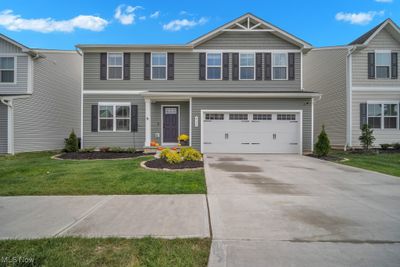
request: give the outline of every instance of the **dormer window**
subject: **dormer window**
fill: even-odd
[[[15,66],[14,57],[0,57],[0,82],[3,83],[14,83],[15,81]]]
[[[287,68],[288,70],[288,54],[286,53],[273,53],[272,61],[273,73],[273,80],[286,80],[288,79],[287,75],[288,73]]]
[[[151,74],[152,80],[166,80],[167,74],[167,53],[152,53],[151,56]]]
[[[207,73],[207,80],[221,80],[222,78],[222,54],[220,53],[207,53],[207,61],[206,59],[207,65],[207,70],[206,75]]]
[[[107,59],[108,67],[107,65],[108,80],[122,80],[123,78],[123,53],[108,53],[108,61]]]
[[[391,68],[391,52],[389,51],[380,51],[382,52],[377,51],[375,54],[376,60],[375,58],[376,64],[375,66],[376,70],[376,78],[379,79],[386,79],[390,78]]]
[[[239,69],[240,74],[239,79],[242,80],[255,80],[255,54],[253,53],[240,53],[239,60]]]

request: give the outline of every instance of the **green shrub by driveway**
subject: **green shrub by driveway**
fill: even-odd
[[[84,160],[80,161],[70,160],[58,160],[50,159],[56,152],[36,152],[32,153],[22,153],[15,156],[6,156],[0,157],[0,195],[89,195],[98,194],[102,195],[109,194],[175,194],[206,193],[204,174],[202,170],[182,172],[156,172],[140,168],[140,162],[153,157],[142,157],[133,159],[115,160]]]

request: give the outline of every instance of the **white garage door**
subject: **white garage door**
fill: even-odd
[[[296,112],[209,112],[205,111],[203,114],[202,136],[203,148],[203,153],[300,153],[300,148],[301,144],[300,137],[301,126],[300,119],[300,113]]]

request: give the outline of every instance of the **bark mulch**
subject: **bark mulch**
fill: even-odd
[[[202,161],[185,161],[181,163],[177,164],[171,164],[162,159],[153,159],[155,160],[146,161],[145,166],[149,168],[160,169],[170,169],[174,170],[181,169],[185,169],[202,168],[204,165]]]
[[[329,156],[318,157],[317,155],[313,154],[307,154],[307,156],[323,160],[336,162],[339,161],[344,160],[344,158],[335,156],[327,155]]]
[[[131,158],[135,158],[140,156],[151,155],[149,154],[144,154],[143,152],[139,151],[134,153],[122,152],[102,152],[97,151],[93,152],[77,152],[63,153],[57,156],[57,158],[62,159],[81,160],[102,159],[116,159]]]

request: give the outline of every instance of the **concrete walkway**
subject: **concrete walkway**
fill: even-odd
[[[400,266],[400,178],[389,176],[297,155],[206,155],[205,167],[210,215],[213,237],[209,266],[344,266]]]
[[[0,239],[19,238],[17,239],[65,236],[106,237],[110,236],[127,237],[139,237],[150,236],[167,238],[210,237],[208,214],[205,195],[133,195],[131,196],[37,196],[15,197],[0,197]]]

